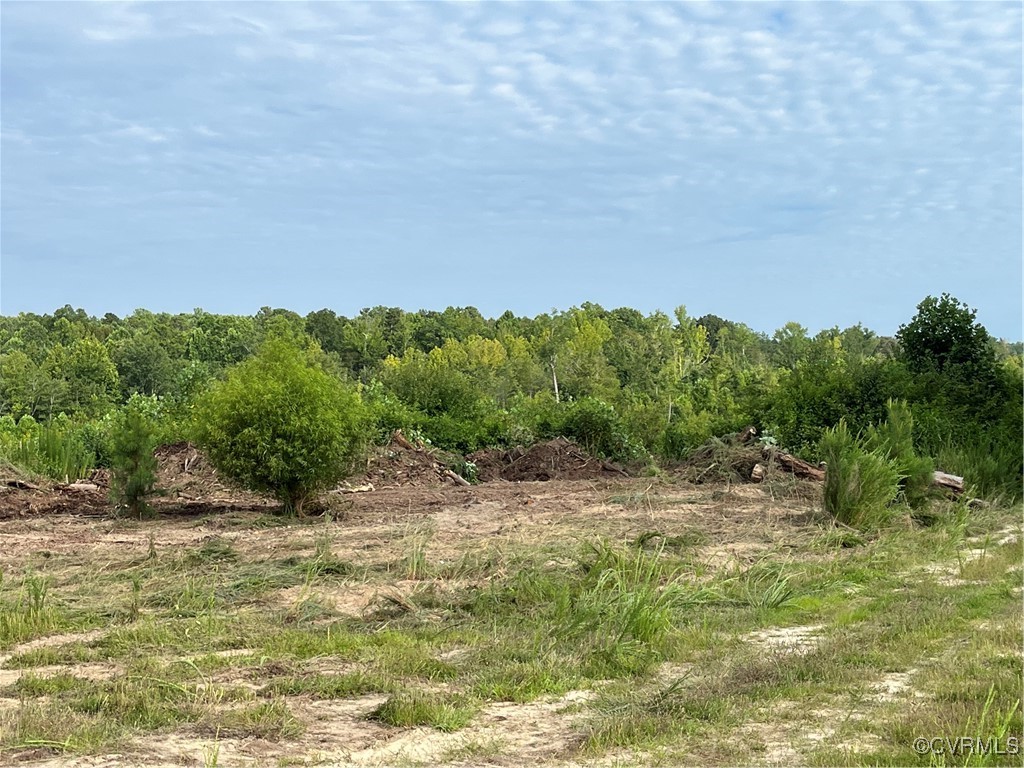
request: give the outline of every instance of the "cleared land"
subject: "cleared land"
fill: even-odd
[[[914,753],[914,737],[1021,736],[1021,510],[992,507],[976,511],[940,503],[930,526],[904,524],[871,536],[833,527],[820,516],[819,485],[789,479],[756,485],[724,483],[697,485],[669,478],[627,478],[611,474],[595,479],[451,486],[432,481],[335,496],[325,517],[289,522],[231,499],[190,498],[188,489],[160,503],[161,518],[139,522],[92,514],[67,491],[65,506],[0,519],[0,762],[50,766],[525,765],[930,765],[939,759]],[[1020,756],[1005,754],[970,763],[965,755],[944,758],[946,764],[1020,764]]]

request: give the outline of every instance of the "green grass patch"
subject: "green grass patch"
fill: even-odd
[[[282,695],[290,696],[297,695],[309,695],[316,699],[344,699],[372,693],[387,693],[396,689],[394,681],[381,677],[357,671],[345,674],[329,674],[317,673],[276,678],[267,683],[260,691],[260,695],[268,697]]]
[[[451,732],[459,730],[468,724],[479,709],[479,704],[465,696],[411,691],[398,693],[390,697],[370,714],[369,718],[390,726],[401,727],[428,726],[444,732]]]

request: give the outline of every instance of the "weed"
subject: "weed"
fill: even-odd
[[[203,762],[204,768],[216,768],[219,766],[220,746],[220,732],[218,728],[212,744],[207,744],[203,746]]]
[[[403,562],[404,574],[405,578],[411,580],[419,580],[428,577],[429,569],[427,558],[427,546],[429,539],[425,537],[415,536],[410,543],[409,550]]]

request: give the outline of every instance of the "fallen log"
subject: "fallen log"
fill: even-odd
[[[955,496],[961,495],[964,491],[964,477],[957,476],[939,471],[933,471],[932,485]]]
[[[786,453],[773,451],[768,446],[761,453],[768,464],[773,460],[777,462],[780,468],[801,478],[821,481],[825,480],[825,469],[813,465],[801,459]],[[957,498],[964,493],[964,478],[939,471],[933,471],[932,486]],[[765,466],[759,463],[753,467],[750,477],[752,482],[759,483],[764,479],[767,470]],[[978,499],[970,499],[969,505],[984,505],[985,501]]]
[[[93,483],[81,481],[78,481],[64,486],[65,490],[91,492],[99,490],[99,486]]]
[[[789,454],[772,450],[767,445],[762,451],[763,457],[769,462],[773,460],[777,462],[781,468],[797,477],[821,481],[825,480],[825,470]]]
[[[355,486],[345,485],[334,489],[333,492],[339,494],[345,494],[369,492],[375,491],[375,489],[372,483],[366,483],[361,485]]]

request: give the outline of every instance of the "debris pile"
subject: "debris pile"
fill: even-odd
[[[404,487],[435,487],[447,485],[469,485],[466,481],[453,472],[433,453],[424,446],[411,443],[400,430],[396,430],[389,444],[373,452],[367,462],[367,470],[364,476],[365,482],[373,488]]]
[[[497,480],[516,481],[534,481],[592,479],[614,475],[622,476],[627,474],[620,466],[592,456],[575,443],[563,437],[554,439],[528,447],[518,447],[507,450],[493,449],[477,451],[466,458],[476,465],[478,478],[485,482]]]

